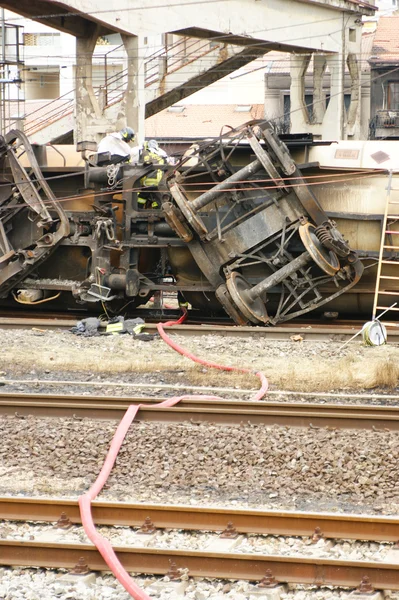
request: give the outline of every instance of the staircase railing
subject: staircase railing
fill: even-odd
[[[173,44],[168,45],[149,56],[144,65],[145,81],[146,88],[160,81],[167,75],[173,73],[212,52],[217,48],[222,47],[222,44],[216,44],[209,40],[203,40],[195,38],[183,37]],[[25,119],[26,124],[24,130],[27,136],[31,136],[38,131],[68,115],[73,113],[75,102],[75,90],[71,90],[65,94],[26,114]],[[97,96],[103,95],[104,108],[113,105],[121,100],[126,89],[128,69],[124,69],[116,74],[108,76],[110,53],[122,50],[123,44],[104,54],[105,82],[103,86],[94,87]]]
[[[171,45],[165,45],[165,47],[153,53],[144,63],[144,80],[146,88],[162,80],[165,76],[175,72],[198,59],[202,58],[223,44],[213,44],[210,40],[204,40],[186,37],[183,37]],[[125,90],[128,70],[124,69],[118,73],[106,79],[105,86],[105,107],[110,106],[120,100]]]
[[[57,121],[64,116],[73,112],[75,101],[75,95],[71,97],[72,92],[74,95],[74,90],[65,94],[26,114],[25,115],[25,122],[24,131],[26,135],[30,136],[45,127]]]

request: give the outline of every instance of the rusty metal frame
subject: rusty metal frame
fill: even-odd
[[[0,280],[1,296],[5,295],[49,256],[70,232],[69,222],[67,217],[44,178],[42,174],[28,139],[23,133],[17,130],[11,130],[6,137],[7,149],[6,153],[14,180],[15,185],[23,201],[21,205],[13,204],[13,208],[17,210],[28,207],[36,212],[43,220],[37,225],[45,227],[55,224],[55,220],[50,214],[48,208],[55,212],[59,221],[55,231],[50,233],[45,233],[35,241],[35,247],[26,251],[10,249],[9,252],[0,257]],[[19,159],[22,153],[27,155],[29,162],[30,168],[25,170]],[[10,201],[14,203],[14,198]]]
[[[238,323],[265,321],[273,325],[301,315],[322,306],[353,287],[361,277],[363,267],[355,253],[350,251],[335,225],[321,207],[283,143],[267,121],[252,121],[240,127],[221,134],[219,138],[200,146],[182,161],[175,172],[166,181],[181,216],[197,238],[188,243],[192,255],[205,276],[211,282],[223,272],[225,280],[219,283],[216,295],[230,316]],[[246,294],[254,283],[254,274],[246,276],[245,271],[249,266],[244,258],[258,256],[259,263],[269,263],[264,277],[282,270],[293,261],[298,250],[296,246],[292,250],[287,246],[295,242],[295,236],[286,238],[287,218],[290,227],[305,223],[310,217],[319,228],[314,228],[321,247],[335,259],[339,269],[324,270],[324,276],[318,276],[313,267],[323,268],[311,253],[310,263],[285,276],[278,287],[274,286],[273,294],[281,293],[277,311],[273,316],[258,316],[266,296],[259,296],[259,311],[246,310]],[[219,175],[215,185],[193,199],[193,166],[186,169],[185,165],[194,155],[198,160],[198,176],[206,172]],[[240,168],[232,168],[231,158],[243,139],[247,139],[255,155],[255,160]],[[263,242],[258,234],[252,248],[249,230],[256,232],[264,218],[274,222]],[[237,290],[230,281],[235,269],[247,281],[248,289]],[[262,173],[262,168],[271,181],[263,193],[255,179],[255,173]],[[334,292],[326,295],[321,289],[323,284],[334,283]],[[235,248],[234,235],[238,238],[237,247],[245,247],[242,251]],[[342,258],[341,265],[335,257],[334,250]],[[274,244],[280,252],[276,258]],[[280,228],[278,224],[279,218],[284,219]],[[299,249],[303,242],[298,239]],[[286,177],[294,178],[287,182]],[[251,218],[250,226],[245,227]]]
[[[10,166],[18,194],[13,196],[11,183],[1,206],[10,208],[9,217],[2,218],[0,270],[0,293],[3,298],[24,280],[27,288],[47,290],[44,272],[53,272],[50,259],[49,268],[37,269],[59,245],[65,256],[72,254],[70,248],[80,248],[81,261],[78,282],[69,277],[69,287],[52,288],[72,294],[72,301],[94,302],[115,300],[114,308],[133,302],[140,305],[153,291],[167,289],[189,294],[201,305],[198,292],[215,292],[211,310],[218,310],[217,300],[237,324],[260,321],[246,312],[240,296],[234,296],[230,280],[232,271],[238,271],[249,288],[263,281],[267,283],[261,294],[257,288],[260,306],[273,297],[278,308],[274,315],[259,320],[274,325],[322,306],[349,289],[360,279],[362,267],[355,254],[345,259],[336,278],[320,277],[317,271],[306,264],[299,267],[295,258],[302,249],[295,233],[286,233],[301,223],[308,202],[317,212],[317,223],[322,223],[320,235],[329,247],[340,239],[329,234],[331,223],[309,190],[303,203],[303,185],[289,192],[285,176],[294,173],[295,181],[301,176],[286,147],[272,130],[267,122],[253,121],[235,130],[224,132],[215,141],[198,146],[199,170],[185,166],[190,157],[185,158],[177,168],[169,171],[159,191],[166,210],[139,210],[136,198],[143,167],[123,166],[120,198],[111,201],[120,202],[123,213],[115,236],[116,222],[113,205],[108,206],[103,196],[104,170],[92,180],[95,211],[63,211],[42,174],[26,136],[15,130],[7,136],[8,145],[1,148],[3,163]],[[173,265],[174,247],[188,248],[186,264],[201,271],[191,286],[183,281],[179,286],[179,265]],[[33,210],[44,233],[38,240],[34,231],[25,236],[25,221],[19,226],[16,211]],[[164,259],[168,248],[170,262],[175,270],[173,283],[167,286],[158,277],[156,248]],[[235,152],[247,138],[255,153],[256,159],[237,170]],[[198,184],[210,181],[213,187],[191,201],[184,185],[190,185],[199,174]],[[270,189],[266,194],[256,182],[256,172],[272,179]],[[139,258],[145,254],[153,259],[147,274],[141,273]],[[202,202],[210,197],[213,205],[207,213]],[[325,283],[338,284],[331,295],[331,289],[322,289]],[[29,168],[21,158],[20,150],[28,157]],[[111,235],[106,228],[108,222],[115,226]],[[104,296],[94,293],[99,287],[107,292]],[[26,281],[36,271],[39,279]],[[17,238],[19,248],[10,247]],[[292,263],[293,272],[285,268]],[[120,259],[113,260],[118,251]],[[274,273],[278,277],[268,281]]]

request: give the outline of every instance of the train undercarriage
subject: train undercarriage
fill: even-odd
[[[75,309],[81,307],[102,310],[104,306],[113,314],[131,314],[156,292],[176,292],[196,309],[208,314],[227,313],[236,324],[273,325],[316,311],[332,310],[336,300],[354,290],[362,276],[366,260],[375,260],[375,253],[359,252],[321,205],[302,171],[312,165],[298,165],[268,122],[256,121],[225,133],[216,139],[194,145],[176,165],[166,167],[159,188],[143,190],[143,178],[154,166],[150,165],[94,167],[90,156],[83,165],[69,164],[65,156],[58,157],[58,163],[52,166],[43,153],[61,153],[57,148],[32,147],[25,135],[17,130],[10,131],[0,146],[0,306],[14,307],[23,304],[45,308]],[[144,193],[157,198],[159,208],[142,208],[137,196]]]

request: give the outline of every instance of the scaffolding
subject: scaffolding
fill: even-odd
[[[24,100],[21,85],[20,73],[23,67],[23,26],[7,23],[5,19],[5,12],[2,8],[0,11],[0,134],[3,135],[11,129],[16,128],[22,129],[24,114]]]

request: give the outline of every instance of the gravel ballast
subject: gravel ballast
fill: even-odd
[[[65,586],[59,580],[65,573],[61,571],[38,569],[16,569],[2,568],[0,572],[0,597],[5,600],[82,600],[131,600],[131,597],[112,576],[105,574],[97,576],[94,585],[87,587],[78,583],[74,585]],[[253,584],[245,581],[211,580],[204,578],[188,578],[188,585],[184,594],[185,600],[256,600],[256,596],[252,595]],[[349,600],[351,590],[324,587],[308,586],[291,586],[280,594],[281,600]],[[135,582],[139,585],[155,600],[176,600],[176,595],[170,591],[157,591],[156,586],[162,579],[158,577],[151,577],[137,576],[133,575]],[[385,600],[399,600],[399,592],[384,591]]]
[[[133,422],[108,481],[109,488],[101,494],[104,498],[128,501],[204,504],[215,503],[233,505],[293,508],[308,510],[344,510],[381,512],[387,514],[397,513],[399,505],[399,433],[394,431],[340,430],[321,428],[290,428],[275,426],[268,427],[243,424],[239,426],[217,426],[205,423],[159,423]],[[1,417],[0,430],[3,443],[0,449],[0,494],[12,493],[77,496],[86,490],[95,479],[102,465],[116,427],[115,423],[70,419]]]
[[[247,423],[230,427],[193,422],[184,424],[135,423],[131,426],[107,485],[100,496],[104,499],[138,502],[186,503],[196,506],[206,505],[382,514],[399,514],[399,432],[253,426]],[[256,377],[217,372],[195,364],[172,351],[158,338],[151,342],[140,342],[129,336],[81,338],[64,331],[43,331],[1,330],[3,351],[0,360],[0,392],[15,392],[94,395],[163,396],[181,395],[185,385],[212,386],[240,389],[257,389],[259,383]],[[176,341],[200,357],[220,363],[264,371],[272,389],[322,392],[337,391],[353,395],[367,389],[371,394],[370,399],[314,397],[301,398],[301,401],[399,405],[399,398],[389,398],[388,394],[398,394],[399,346],[364,348],[358,340],[342,349],[342,342],[271,341],[254,335],[244,339],[208,335],[189,338],[172,334]],[[83,419],[66,419],[0,416],[0,495],[35,495],[76,498],[87,490],[97,477],[116,428],[116,423]],[[57,580],[62,573],[37,569],[0,569],[0,598],[7,600],[106,600],[128,600],[129,596],[111,575],[98,576],[93,588],[60,587]],[[292,554],[301,551],[310,556],[315,552],[338,558],[350,556],[355,560],[364,558],[382,560],[389,545],[321,541],[313,547],[299,539],[267,536],[246,536],[235,551],[252,553],[282,551]],[[185,598],[192,600],[253,600],[249,583],[190,579]],[[347,600],[350,590],[296,586],[281,595],[282,600]],[[157,600],[175,600],[172,593],[151,591],[151,587],[159,578],[137,577],[137,581]],[[170,548],[182,541],[175,532],[160,532],[158,542]],[[268,400],[295,401],[295,397],[270,395]],[[213,538],[215,534],[198,534],[197,543]],[[399,600],[399,593],[387,592],[384,597]],[[164,389],[162,384],[179,385],[180,390]],[[51,384],[52,380],[65,380],[71,384]],[[127,382],[140,384],[140,388],[128,388]],[[1,385],[3,380],[17,380],[11,384]],[[251,394],[247,394],[234,399],[250,399]],[[48,380],[49,384],[37,383],[36,379]]]

